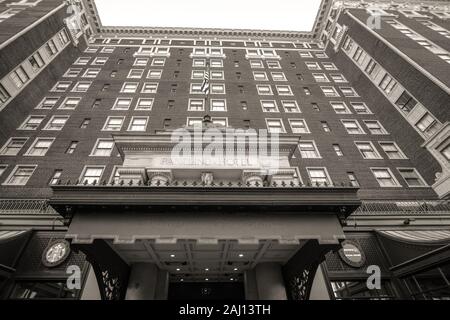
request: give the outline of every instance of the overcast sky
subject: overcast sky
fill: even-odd
[[[205,0],[95,0],[103,25],[108,26],[137,26],[160,27],[182,27],[205,28],[284,30],[289,31],[311,31],[314,23],[321,0],[227,0],[221,1]]]

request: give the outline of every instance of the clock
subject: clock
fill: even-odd
[[[44,251],[42,258],[42,262],[45,266],[50,268],[58,266],[62,264],[68,257],[71,251],[69,242],[65,240],[58,240],[50,243]]]

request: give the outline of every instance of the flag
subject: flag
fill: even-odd
[[[204,77],[203,82],[201,86],[201,92],[202,92],[207,95],[209,95],[210,88],[210,84],[209,82],[210,78],[210,74],[209,63],[207,65],[207,69],[204,74]]]

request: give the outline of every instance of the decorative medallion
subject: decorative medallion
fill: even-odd
[[[42,262],[45,266],[50,268],[58,266],[62,264],[68,257],[71,251],[69,242],[65,240],[58,240],[50,243],[44,251],[42,257]]]
[[[342,260],[348,265],[352,267],[358,268],[363,266],[365,264],[366,258],[364,253],[361,247],[357,242],[349,240],[347,240],[342,243],[342,248],[339,250],[339,254]]]

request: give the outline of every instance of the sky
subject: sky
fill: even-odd
[[[311,31],[322,0],[227,0],[223,1],[203,0],[95,0],[103,26],[165,27],[211,28],[240,29],[276,30],[289,31]]]

